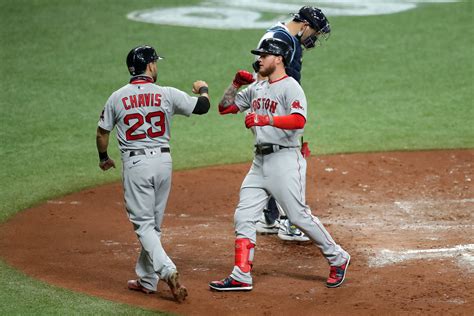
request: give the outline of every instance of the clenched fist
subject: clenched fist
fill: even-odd
[[[237,88],[237,89],[244,85],[250,84],[254,82],[255,80],[250,72],[243,70],[239,70],[236,74],[233,81],[233,86]]]
[[[103,171],[105,171],[111,168],[116,168],[114,160],[113,160],[109,158],[103,161],[100,161],[99,166]]]
[[[203,91],[200,91],[201,88],[208,88],[208,84],[204,81],[200,80],[193,82],[193,88],[192,92],[196,94],[208,93],[206,92],[208,91],[207,89],[203,89]]]
[[[249,128],[253,126],[262,126],[271,125],[271,120],[269,116],[267,115],[259,115],[253,112],[246,115],[245,120],[245,125],[248,129]]]

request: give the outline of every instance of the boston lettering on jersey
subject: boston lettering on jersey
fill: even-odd
[[[122,98],[122,103],[125,109],[125,110],[129,110],[133,108],[144,107],[148,107],[152,106],[159,107],[161,106],[161,94],[147,93],[143,93],[145,94],[136,94],[125,97]]]
[[[252,109],[255,110],[259,109],[263,109],[263,108],[272,113],[275,113],[278,102],[272,100],[268,98],[257,98],[252,101]]]

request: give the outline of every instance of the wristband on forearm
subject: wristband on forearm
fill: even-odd
[[[208,87],[204,86],[200,87],[198,91],[200,95],[201,94],[208,93]]]
[[[104,162],[110,159],[109,158],[107,151],[103,152],[100,152],[98,153],[99,155],[100,162]]]

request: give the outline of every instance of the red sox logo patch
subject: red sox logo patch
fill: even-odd
[[[301,106],[299,101],[297,100],[296,100],[292,103],[291,107],[294,109],[298,109],[303,110],[303,107]]]

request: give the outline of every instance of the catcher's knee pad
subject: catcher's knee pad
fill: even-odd
[[[253,255],[255,244],[251,243],[250,239],[246,238],[235,239],[235,265],[239,267],[241,271],[245,273],[250,272],[252,265]]]

